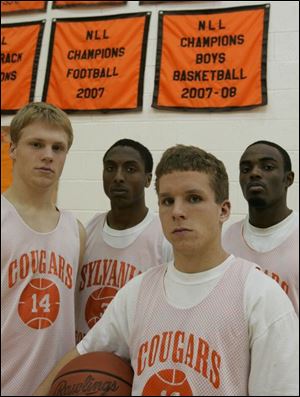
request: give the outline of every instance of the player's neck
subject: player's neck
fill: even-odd
[[[177,252],[174,249],[174,264],[176,269],[182,272],[187,273],[198,273],[210,270],[216,267],[222,263],[228,258],[229,254],[222,249],[222,246],[216,251],[212,251],[208,249],[203,252],[194,252],[189,254],[187,253]]]
[[[4,193],[4,197],[8,199],[12,204],[19,207],[34,208],[38,210],[55,210],[55,206],[52,199],[53,195],[53,189],[45,191],[46,190],[40,190],[36,191],[32,189],[29,189],[25,186],[24,186],[14,184]]]
[[[108,213],[107,216],[107,222],[110,227],[117,230],[123,230],[131,228],[137,225],[144,220],[148,212],[148,208],[145,205],[142,207],[112,208]]]
[[[293,211],[286,206],[283,207],[274,209],[275,208],[249,208],[249,220],[250,224],[258,228],[267,228],[275,225],[279,223],[289,216]]]

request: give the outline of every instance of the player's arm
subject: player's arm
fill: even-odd
[[[261,273],[257,270],[253,270],[248,279],[252,278],[251,287],[248,291],[246,300],[250,304],[248,309],[251,363],[249,381],[249,396],[255,396],[261,395],[270,396],[299,396],[299,321],[290,300],[277,283],[269,277]],[[257,272],[257,277],[252,277],[255,272]]]
[[[36,396],[44,396],[48,395],[51,386],[57,374],[60,370],[62,368],[68,363],[72,360],[80,355],[75,347],[74,349],[67,353],[58,363],[52,370],[45,379],[36,390],[33,395]]]

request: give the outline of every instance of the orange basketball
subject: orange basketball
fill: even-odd
[[[79,356],[71,361],[64,367],[60,370],[52,384],[49,394],[49,396],[62,396],[66,395],[73,396],[79,395],[83,396],[92,395],[99,396],[103,395],[116,396],[130,396],[131,392],[133,377],[133,371],[129,363],[112,353],[104,352],[94,352]]]

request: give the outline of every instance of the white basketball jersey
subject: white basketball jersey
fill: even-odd
[[[1,348],[1,395],[20,396],[31,395],[61,357],[75,346],[75,330],[74,295],[78,266],[80,246],[78,224],[75,218],[69,212],[61,211],[59,222],[53,231],[46,233],[40,233],[33,230],[25,223],[11,203],[1,195]]]
[[[126,235],[126,239],[131,242],[126,245],[122,246],[122,231],[118,231],[120,236],[116,238],[112,237],[112,243],[110,244],[104,240],[103,230],[107,214],[103,213],[95,216],[88,225],[86,229],[87,234],[86,249],[83,262],[83,265],[79,274],[76,290],[76,339],[77,344],[102,316],[106,308],[120,288],[124,286],[127,282],[137,275],[147,270],[151,267],[162,264],[165,259],[163,256],[163,245],[164,238],[159,218],[158,216],[149,214],[151,218],[149,223],[131,238],[130,233]],[[116,240],[117,247],[110,245]]]
[[[228,228],[223,237],[223,246],[228,252],[258,264],[266,274],[273,278],[282,288],[287,293],[293,304],[296,312],[299,316],[299,228],[295,228],[291,234],[280,244],[275,248],[267,252],[258,252],[248,246],[243,236],[243,225],[244,221],[243,220],[233,224]]]
[[[203,301],[196,305],[186,309],[174,307],[168,303],[165,296],[163,280],[166,266],[155,268],[145,274],[142,281],[139,293],[132,336],[129,344],[131,348],[130,355],[132,359],[131,363],[135,373],[133,385],[132,395],[162,395],[167,396],[176,395],[203,396],[248,395],[248,383],[250,363],[248,329],[247,319],[244,310],[244,293],[245,283],[250,269],[255,265],[238,258],[234,262],[224,274],[216,286]]]

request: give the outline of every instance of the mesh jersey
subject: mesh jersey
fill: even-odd
[[[53,231],[46,233],[40,233],[33,230],[26,224],[9,201],[2,196],[1,201],[1,349],[1,395],[31,395],[48,374],[52,368],[63,355],[75,346],[74,295],[78,265],[80,247],[78,223],[71,213],[62,211],[57,225]]]
[[[88,225],[86,229],[87,235],[86,248],[82,267],[78,279],[78,284],[76,288],[76,339],[77,344],[102,316],[107,306],[118,291],[122,287],[132,278],[154,266],[162,264],[165,259],[163,253],[163,242],[164,238],[160,222],[158,216],[154,216],[150,223],[136,235],[135,240],[125,247],[121,248],[113,247],[106,242],[103,237],[103,228],[107,214],[103,213],[95,216]]]
[[[132,366],[135,372],[132,395],[195,395],[199,396],[222,395],[248,395],[248,384],[250,360],[249,351],[248,325],[244,309],[244,294],[245,282],[250,269],[255,265],[238,258],[232,266],[226,271],[216,286],[203,301],[193,307],[185,309],[175,307],[167,302],[164,292],[163,278],[166,267],[155,268],[146,273],[142,281],[138,298],[133,331],[130,339]]]
[[[280,244],[275,248],[267,252],[258,252],[248,246],[243,236],[243,220],[232,224],[223,235],[223,246],[228,252],[246,259],[259,265],[264,271],[267,274],[277,281],[282,288],[287,294],[291,300],[298,315],[299,315],[299,228],[295,228],[289,236]]]

